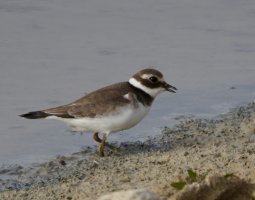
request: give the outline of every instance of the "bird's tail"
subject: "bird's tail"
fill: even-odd
[[[45,118],[49,116],[51,116],[51,114],[43,112],[44,111],[32,111],[34,112],[30,112],[20,115],[20,117],[21,117],[29,119],[38,119]]]

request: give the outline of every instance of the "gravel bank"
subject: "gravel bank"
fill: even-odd
[[[17,199],[21,200],[26,199],[84,199],[96,199],[102,195],[115,191],[131,189],[146,188],[154,192],[163,199],[172,198],[179,192],[169,185],[174,182],[184,180],[187,175],[187,170],[191,169],[200,175],[208,177],[216,174],[223,176],[227,174],[232,174],[251,183],[255,183],[255,102],[250,104],[230,110],[228,113],[217,117],[213,119],[184,119],[173,128],[165,128],[160,136],[149,140],[145,142],[123,143],[119,146],[118,154],[112,154],[110,151],[108,156],[102,158],[94,153],[95,150],[89,148],[67,157],[59,157],[54,160],[32,168],[26,168],[18,167],[12,171],[18,174],[19,178],[15,180],[0,180],[0,187],[2,191],[0,194],[0,199]],[[0,173],[4,173],[9,174],[8,169],[1,169]]]

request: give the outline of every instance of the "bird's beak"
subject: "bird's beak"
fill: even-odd
[[[163,82],[163,86],[165,90],[171,92],[176,93],[177,88],[165,82]]]

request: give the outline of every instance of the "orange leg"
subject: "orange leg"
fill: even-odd
[[[98,134],[100,133],[96,132],[93,135],[93,139],[97,142],[99,143],[99,147],[98,149],[100,156],[104,157],[102,156],[106,155],[104,153],[104,147],[106,146],[113,150],[114,151],[116,151],[116,147],[114,147],[114,146],[107,143],[106,142],[107,139],[109,135],[108,133],[104,133],[103,139],[100,138]]]
[[[101,143],[102,142],[102,138],[101,140],[98,134],[98,132],[96,132],[93,134],[93,138],[96,142]]]

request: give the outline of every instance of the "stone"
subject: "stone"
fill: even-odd
[[[100,197],[99,198],[98,200],[133,200],[160,200],[160,199],[156,194],[149,190],[145,189],[137,189],[139,190],[134,190],[120,191],[107,194]]]

